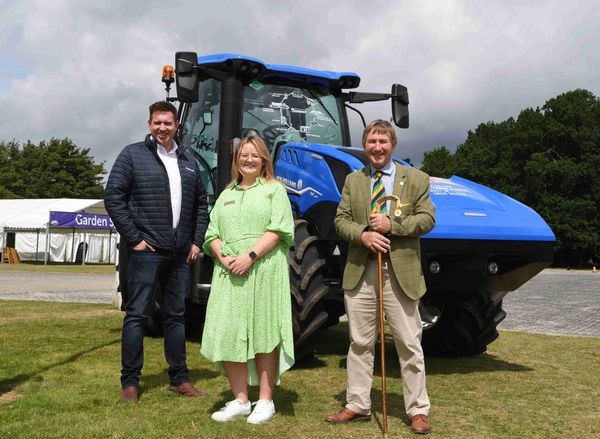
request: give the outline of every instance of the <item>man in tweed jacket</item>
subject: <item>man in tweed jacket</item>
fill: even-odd
[[[350,344],[347,361],[347,405],[342,411],[326,416],[327,421],[337,423],[369,420],[371,416],[371,391],[375,343],[377,336],[377,293],[378,271],[376,253],[383,252],[383,298],[386,320],[391,329],[400,362],[405,409],[411,421],[411,428],[416,433],[428,433],[431,429],[428,418],[430,407],[425,381],[424,355],[420,344],[422,331],[418,304],[426,289],[421,266],[419,237],[429,232],[435,226],[435,208],[430,200],[428,175],[416,169],[396,164],[391,159],[397,142],[394,129],[388,121],[376,120],[366,127],[363,134],[363,146],[369,162],[368,166],[347,176],[335,219],[335,226],[339,235],[349,243],[348,256],[343,278],[345,302],[349,323]],[[388,201],[386,208],[388,213],[371,213],[371,196],[376,171],[380,171],[386,195],[397,195],[403,205],[401,217],[393,216],[394,205]]]

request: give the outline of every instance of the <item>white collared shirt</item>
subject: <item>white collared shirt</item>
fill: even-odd
[[[166,150],[161,144],[157,142],[157,152],[166,169],[169,180],[172,213],[173,225],[173,229],[177,228],[179,221],[181,209],[182,194],[181,179],[176,152],[178,148],[177,144],[173,140],[173,148],[168,153]]]

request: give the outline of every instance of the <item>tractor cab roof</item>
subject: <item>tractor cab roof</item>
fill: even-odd
[[[223,67],[235,61],[235,64],[243,66],[245,61],[248,69],[259,69],[261,73],[261,78],[280,78],[300,82],[312,83],[331,88],[350,89],[358,87],[360,83],[360,78],[356,73],[350,72],[340,72],[310,69],[302,67],[267,63],[258,58],[237,54],[224,53],[220,54],[213,54],[198,57],[198,65],[215,68]]]

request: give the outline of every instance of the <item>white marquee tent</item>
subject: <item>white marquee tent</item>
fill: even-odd
[[[92,262],[114,262],[116,254],[116,244],[119,237],[114,229],[82,228],[60,228],[49,225],[50,211],[57,212],[66,212],[107,215],[103,200],[99,199],[62,199],[22,199],[12,200],[0,199],[0,248],[7,246],[9,234],[14,233],[14,245],[21,260],[33,260],[61,262],[76,262],[79,256],[81,263]],[[87,248],[86,253],[82,250]]]

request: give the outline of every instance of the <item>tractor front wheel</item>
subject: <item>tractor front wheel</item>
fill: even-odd
[[[434,356],[472,356],[485,352],[488,345],[498,337],[497,325],[503,320],[506,315],[502,308],[502,300],[493,301],[493,295],[488,292],[481,292],[470,294],[465,294],[443,300],[429,293],[422,298],[420,304],[421,317],[423,324],[423,338],[422,345],[426,354]]]

